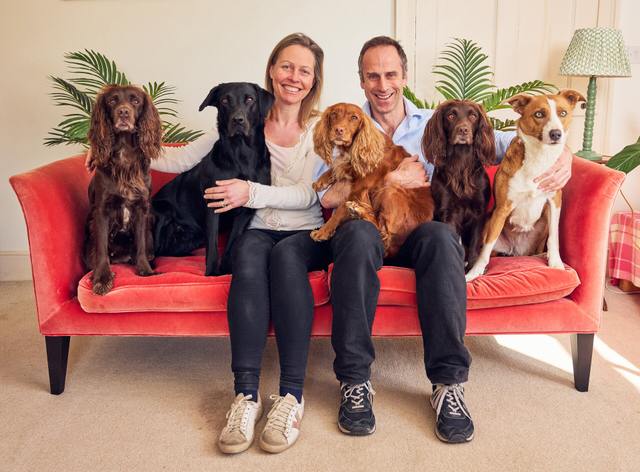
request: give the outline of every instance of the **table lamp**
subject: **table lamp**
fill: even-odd
[[[602,156],[591,150],[596,100],[596,77],[631,77],[631,72],[626,47],[620,30],[613,28],[587,28],[576,30],[562,62],[558,75],[583,76],[589,77],[583,143],[583,149],[574,155],[591,160],[601,160]]]

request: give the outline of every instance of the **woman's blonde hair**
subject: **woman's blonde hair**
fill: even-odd
[[[301,128],[305,128],[311,118],[319,114],[318,106],[320,101],[323,83],[323,63],[324,55],[323,51],[317,43],[307,36],[301,33],[293,33],[282,39],[274,48],[269,58],[266,69],[265,80],[265,87],[270,93],[274,93],[274,89],[272,80],[270,76],[270,70],[276,63],[281,52],[286,48],[293,45],[300,45],[310,50],[314,56],[315,63],[314,70],[314,83],[308,94],[303,100],[301,104],[298,121]]]

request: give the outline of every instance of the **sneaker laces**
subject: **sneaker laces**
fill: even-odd
[[[253,402],[249,401],[252,397],[252,395],[248,395],[240,398],[240,400],[233,403],[230,410],[226,413],[228,433],[239,431],[245,435],[248,422],[248,418],[250,414]]]
[[[462,414],[471,420],[469,413],[467,411],[466,402],[464,398],[464,389],[461,384],[446,385],[442,384],[436,384],[436,388],[433,392],[430,400],[432,405],[435,410],[437,415],[439,415],[443,406],[446,402],[446,407],[450,415],[460,417],[460,419]]]
[[[365,407],[364,403],[365,388],[372,396],[376,393],[373,389],[370,380],[364,383],[351,385],[344,382],[341,384],[342,394],[343,400],[342,405],[351,399],[352,409],[357,409]]]
[[[271,429],[279,432],[288,437],[291,433],[291,427],[293,422],[293,418],[297,409],[298,403],[292,403],[285,401],[285,397],[277,395],[271,395],[270,399],[276,401],[268,415],[269,420],[265,426],[264,431]]]

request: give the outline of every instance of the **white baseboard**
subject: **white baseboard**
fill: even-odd
[[[32,280],[31,263],[28,251],[0,251],[0,281],[11,281]]]

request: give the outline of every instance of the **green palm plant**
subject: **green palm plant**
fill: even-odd
[[[76,77],[67,80],[57,77],[48,77],[53,83],[55,91],[51,94],[56,106],[70,107],[72,112],[63,116],[66,118],[52,130],[44,141],[45,146],[80,144],[88,149],[89,143],[87,136],[90,124],[91,114],[96,95],[104,85],[113,83],[124,86],[132,84],[123,73],[118,70],[116,64],[100,53],[85,49],[85,52],[76,52],[65,54],[65,61],[69,66],[70,70]],[[149,94],[161,117],[165,116],[178,117],[177,112],[170,106],[179,102],[172,96],[177,89],[164,83],[150,82],[142,88]],[[179,124],[173,124],[163,119],[163,127],[165,131],[162,141],[168,143],[181,142],[190,142],[202,135],[202,131],[187,130]]]
[[[509,108],[511,107],[502,103],[507,99],[519,93],[554,93],[559,90],[555,85],[537,80],[502,89],[498,89],[491,81],[493,74],[491,67],[485,64],[488,56],[482,53],[480,47],[475,43],[467,39],[454,38],[454,42],[448,43],[438,59],[445,63],[435,65],[433,72],[443,77],[437,82],[436,89],[446,100],[455,99],[467,99],[482,103],[487,113],[496,110]],[[404,96],[419,108],[435,108],[438,104],[417,99],[408,87],[404,87]],[[515,120],[500,120],[494,117],[489,117],[494,128],[498,130],[515,130]]]

